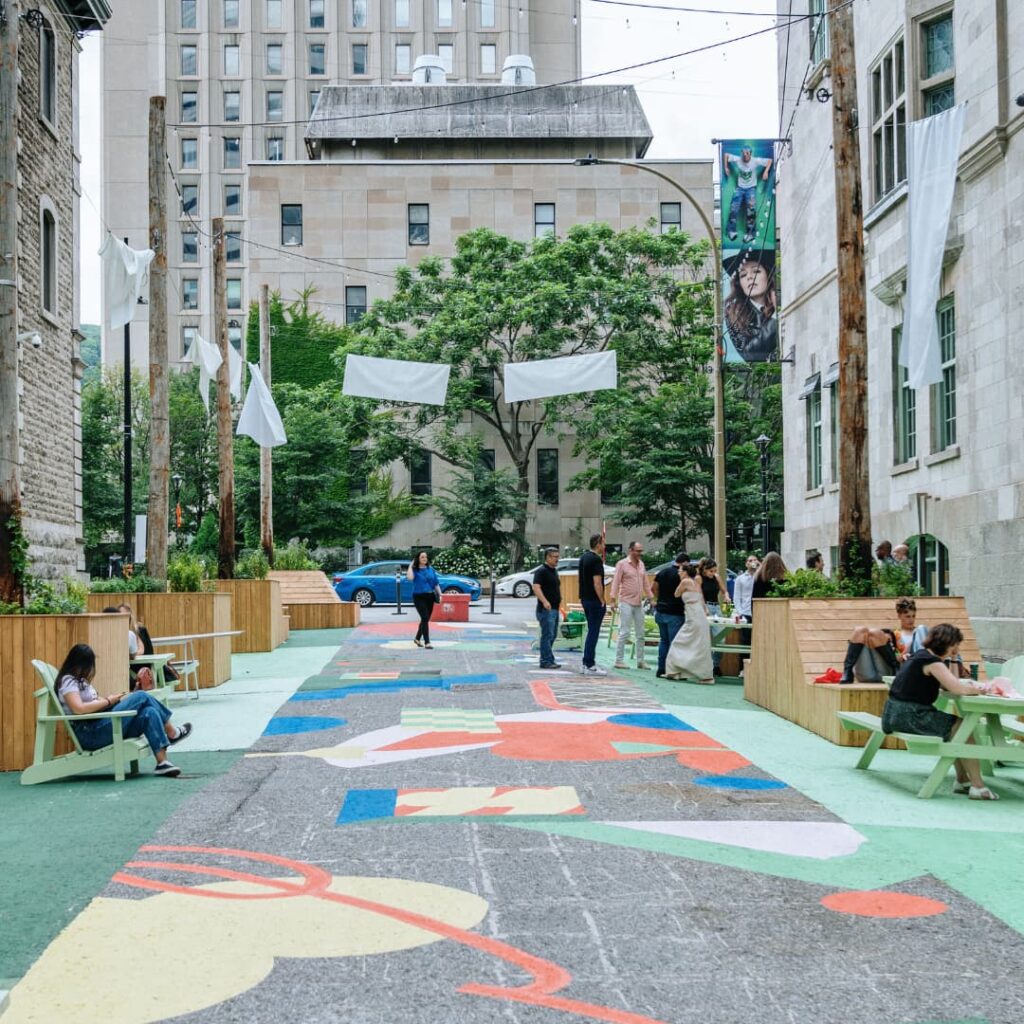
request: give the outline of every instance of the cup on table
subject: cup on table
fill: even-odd
[[[979,663],[970,663],[969,667],[970,676],[975,683],[979,678]]]

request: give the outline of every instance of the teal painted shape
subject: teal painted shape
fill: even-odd
[[[618,752],[624,754],[635,754],[650,753],[671,752],[680,748],[665,745],[630,742],[625,742],[613,741],[612,746]]]

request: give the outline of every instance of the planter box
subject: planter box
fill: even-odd
[[[124,603],[133,607],[136,618],[144,623],[152,637],[173,636],[228,631],[232,629],[231,594],[215,592],[196,593],[160,593],[90,594],[88,598],[88,611],[101,612],[104,607]],[[200,687],[208,688],[227,681],[231,675],[231,636],[197,641],[193,645],[196,657],[200,663],[198,682]],[[179,644],[175,649],[180,657],[182,648]]]
[[[319,571],[287,570],[272,570],[268,578],[280,584],[282,597],[291,630],[349,628],[359,625],[360,619],[359,606],[353,602],[342,602],[337,596],[326,575]]]
[[[287,637],[287,625],[284,620],[280,583],[275,580],[216,580],[217,592],[230,594],[232,599],[231,630],[243,630],[243,634],[232,638],[232,653],[270,652],[277,648]]]
[[[837,685],[815,684],[813,680],[831,666],[841,671],[849,637],[857,625],[896,627],[895,598],[867,598],[859,599],[758,599],[754,604],[752,651],[744,672],[744,698],[841,746],[865,746],[868,736],[867,732],[842,730],[836,711],[863,711],[880,716],[889,691],[882,683]],[[917,622],[931,626],[945,621],[955,625],[965,634],[961,650],[964,662],[978,662],[984,679],[984,667],[963,597],[917,597]],[[897,747],[899,741],[887,739],[884,746]]]
[[[93,648],[97,656],[96,687],[101,694],[127,689],[128,676],[127,615],[76,615],[0,616],[0,771],[22,770],[32,763],[35,732],[36,708],[33,692],[42,685],[30,663],[34,658],[59,667],[72,645],[85,642]],[[64,753],[71,747],[62,730],[58,739],[57,753]]]

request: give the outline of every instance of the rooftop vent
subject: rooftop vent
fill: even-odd
[[[533,61],[529,56],[521,54],[513,54],[506,58],[503,65],[502,80],[503,84],[530,86],[536,84],[536,76]]]
[[[412,83],[417,84],[446,84],[446,71],[439,55],[425,54],[418,57],[415,62],[412,75]]]

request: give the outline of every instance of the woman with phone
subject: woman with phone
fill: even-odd
[[[441,589],[437,574],[430,564],[430,557],[428,551],[422,550],[415,554],[407,569],[407,577],[413,584],[413,602],[420,619],[414,643],[427,649],[432,649],[429,633],[429,624],[435,604],[441,601]]]

